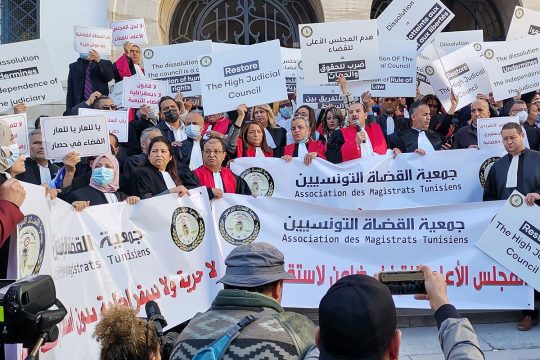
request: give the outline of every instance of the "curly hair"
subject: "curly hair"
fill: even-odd
[[[100,360],[119,360],[123,359],[138,360],[146,360],[150,359],[150,355],[159,352],[159,340],[153,324],[143,319],[137,317],[133,309],[117,306],[109,309],[104,313],[103,317],[96,327],[94,336],[100,344]]]

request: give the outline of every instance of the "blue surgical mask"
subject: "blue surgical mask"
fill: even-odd
[[[8,147],[9,150],[11,154],[10,156],[6,158],[7,164],[8,164],[8,168],[11,168],[15,163],[19,157],[20,155],[19,146],[16,144],[10,144]]]
[[[88,53],[80,53],[79,55],[81,59],[86,60],[88,59],[89,55]]]
[[[292,108],[288,106],[278,109],[281,116],[285,119],[290,119],[293,114]]]
[[[94,182],[98,185],[103,186],[109,185],[114,179],[114,170],[112,169],[107,168],[103,167],[99,167],[94,169],[91,177]]]
[[[200,136],[201,136],[201,130],[199,125],[194,124],[190,124],[186,126],[185,132],[186,134],[189,138],[194,139]]]

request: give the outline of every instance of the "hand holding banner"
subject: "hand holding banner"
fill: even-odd
[[[107,126],[108,132],[113,134],[117,137],[119,142],[128,142],[128,128],[129,124],[128,117],[128,111],[112,111],[93,109],[83,108],[79,108],[79,115],[90,116],[104,116],[107,120]]]

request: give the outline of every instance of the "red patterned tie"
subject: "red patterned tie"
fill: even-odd
[[[84,91],[84,98],[87,99],[90,97],[93,91],[92,81],[91,76],[91,62],[89,62],[88,65],[85,76]]]

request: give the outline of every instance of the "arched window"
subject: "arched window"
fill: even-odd
[[[280,0],[224,0],[216,1],[194,0],[186,0],[180,2],[173,15],[169,37],[169,43],[179,43],[197,40],[211,40],[215,42],[222,42],[247,45],[276,39],[280,40],[282,46],[291,47],[298,46],[299,41],[298,32],[298,24],[318,22],[320,21],[309,1],[293,0],[284,1]]]
[[[39,38],[39,0],[0,0],[0,43],[7,43],[30,40]]]

